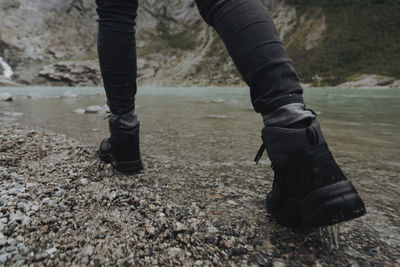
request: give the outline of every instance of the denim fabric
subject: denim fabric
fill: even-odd
[[[273,22],[264,6],[257,0],[196,0],[200,13],[204,20],[215,29],[225,44],[237,68],[250,88],[251,99],[256,112],[262,113],[264,115],[269,114],[279,107],[293,103],[303,103],[302,92],[298,77],[291,65],[291,61],[288,56],[279,37]],[[137,74],[134,27],[137,14],[138,0],[95,0],[98,6],[99,24],[98,50],[101,69],[109,107],[113,114],[123,114],[134,108],[134,102],[136,91],[136,78]]]
[[[300,103],[292,103],[283,106],[277,109],[270,113],[263,116],[264,126],[285,127],[289,127],[300,121],[310,120],[316,118],[316,116],[314,112],[305,108],[304,104]]]
[[[107,103],[112,113],[118,115],[127,113],[134,109],[137,86],[136,82],[137,74],[136,41],[135,43],[135,20],[137,16],[138,0],[96,0],[99,26],[98,31],[98,51],[100,67],[107,98]]]

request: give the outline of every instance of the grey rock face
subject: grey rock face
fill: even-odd
[[[90,57],[94,57],[94,50],[96,22],[96,16],[93,1],[87,0],[68,0],[64,1],[48,0],[22,1],[24,0],[3,0],[0,4],[0,22],[2,26],[0,33],[0,54],[4,59],[14,70],[14,80],[29,84],[40,83],[44,80],[39,75],[42,66],[65,59],[73,59],[82,60]]]
[[[39,76],[44,78],[49,81],[53,83],[57,83],[69,85],[92,86],[99,85],[101,81],[99,69],[97,61],[93,60],[87,60],[83,61],[67,61],[59,62],[52,64],[44,66],[39,72]]]
[[[96,40],[97,28],[95,2],[90,0],[36,0],[32,1],[18,0],[1,0],[0,5],[0,55],[11,68],[12,73],[11,77],[1,77],[5,67],[0,68],[0,85],[16,85],[12,82],[30,84],[79,85],[84,86],[101,85],[101,78],[97,61]],[[214,31],[203,22],[193,0],[168,0],[164,1],[140,0],[139,15],[137,22],[137,35],[139,62],[139,83],[151,85],[230,83],[239,83],[240,79],[225,51]],[[264,0],[265,5],[272,10],[282,10],[283,0]],[[278,27],[287,31],[288,21],[278,19]],[[210,51],[222,50],[214,55]],[[281,11],[282,17],[287,15]]]

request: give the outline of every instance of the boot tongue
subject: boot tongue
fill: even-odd
[[[309,147],[325,143],[325,139],[324,138],[318,122],[314,119],[308,128],[298,129],[275,127],[265,127],[262,131],[262,138],[271,161],[275,165],[283,165],[286,161],[290,154],[296,151],[308,148]]]

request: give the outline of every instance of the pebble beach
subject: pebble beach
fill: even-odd
[[[341,224],[340,248],[332,251],[323,248],[317,235],[312,231],[300,233],[280,226],[267,215],[265,208],[265,195],[272,185],[272,172],[268,166],[256,167],[250,162],[237,162],[233,164],[216,164],[200,162],[188,162],[182,157],[167,158],[145,151],[142,156],[145,164],[145,173],[134,176],[126,176],[114,172],[110,166],[98,160],[95,146],[85,144],[64,135],[41,129],[32,129],[4,117],[0,119],[0,265],[32,265],[39,266],[58,265],[179,266],[355,266],[400,266],[399,231],[399,215],[396,203],[386,203],[383,211],[379,203],[367,197],[370,188],[364,186],[359,193],[366,199],[368,214],[362,218]],[[350,162],[344,165],[344,171],[353,170],[352,176],[361,177],[378,171],[366,168],[360,169],[354,168],[355,163]],[[389,182],[397,174],[388,172],[382,182]],[[144,145],[150,145],[152,138],[144,138]],[[359,180],[354,179],[357,185],[363,184]]]

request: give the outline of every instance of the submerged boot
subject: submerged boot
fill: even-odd
[[[331,225],[359,217],[366,213],[364,204],[351,182],[347,180],[343,173],[336,163],[325,141],[318,123],[314,118],[308,127],[301,129],[297,129],[274,127],[265,127],[262,131],[263,143],[255,159],[257,163],[266,149],[270,158],[274,172],[273,190],[267,195],[267,210],[281,225],[289,227],[318,227]]]
[[[139,121],[134,111],[121,115],[110,114],[109,123],[110,137],[103,140],[100,145],[98,153],[101,160],[107,163],[111,163],[116,170],[122,173],[134,174],[143,170],[143,168],[140,156],[139,141]]]

